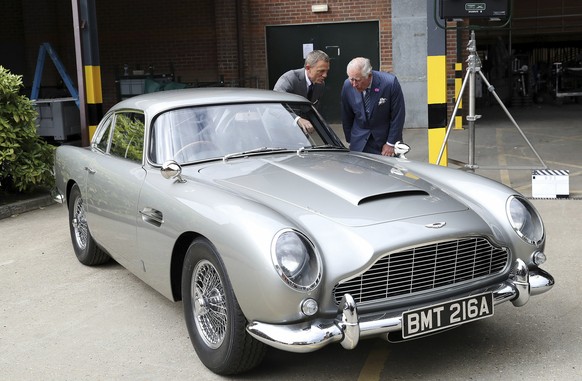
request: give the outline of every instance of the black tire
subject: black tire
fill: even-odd
[[[260,364],[266,352],[266,346],[249,335],[246,330],[247,321],[242,312],[234,294],[221,260],[216,250],[211,243],[204,239],[196,239],[189,247],[185,257],[182,278],[182,296],[186,322],[192,343],[200,359],[205,366],[216,374],[225,375],[231,375],[241,373],[249,370]]]
[[[90,233],[86,217],[85,205],[78,186],[74,185],[71,190],[69,198],[68,208],[69,214],[69,224],[72,243],[77,258],[83,265],[92,266],[103,264],[110,260],[109,255],[97,246]]]

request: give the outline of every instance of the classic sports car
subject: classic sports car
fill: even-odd
[[[550,290],[555,280],[538,266],[544,262],[545,231],[540,216],[528,200],[510,188],[474,174],[397,157],[350,152],[307,100],[292,94],[253,89],[211,88],[169,91],[138,96],[120,102],[108,112],[96,130],[89,148],[62,146],[57,149],[55,171],[59,198],[68,205],[70,230],[75,254],[84,265],[98,265],[112,258],[172,301],[182,300],[190,338],[201,361],[217,374],[235,374],[258,366],[268,346],[295,352],[314,351],[335,342],[350,350],[363,338],[382,337],[390,342],[415,338],[491,316],[497,304],[510,301],[516,306],[523,306],[531,296]],[[407,147],[399,143],[397,149],[406,153]]]

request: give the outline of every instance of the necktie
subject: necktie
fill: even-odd
[[[369,116],[371,110],[370,107],[370,91],[365,89],[363,97],[364,99],[364,105],[366,113]]]
[[[311,101],[312,96],[313,92],[313,83],[308,86],[307,99]]]

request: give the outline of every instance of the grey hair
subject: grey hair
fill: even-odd
[[[369,59],[364,57],[356,57],[349,62],[347,66],[347,70],[358,70],[364,77],[368,77],[371,73],[373,69]]]
[[[310,66],[314,66],[320,61],[329,62],[330,60],[328,55],[324,52],[320,50],[314,50],[310,52],[309,52],[305,60],[305,68],[308,64]]]

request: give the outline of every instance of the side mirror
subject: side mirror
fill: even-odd
[[[161,171],[162,176],[167,179],[176,179],[176,181],[182,183],[187,182],[181,178],[181,174],[182,170],[180,165],[176,161],[172,160],[168,160],[162,164]]]
[[[394,150],[395,156],[406,159],[405,158],[405,154],[407,154],[410,150],[410,146],[402,142],[399,141],[395,143]]]

